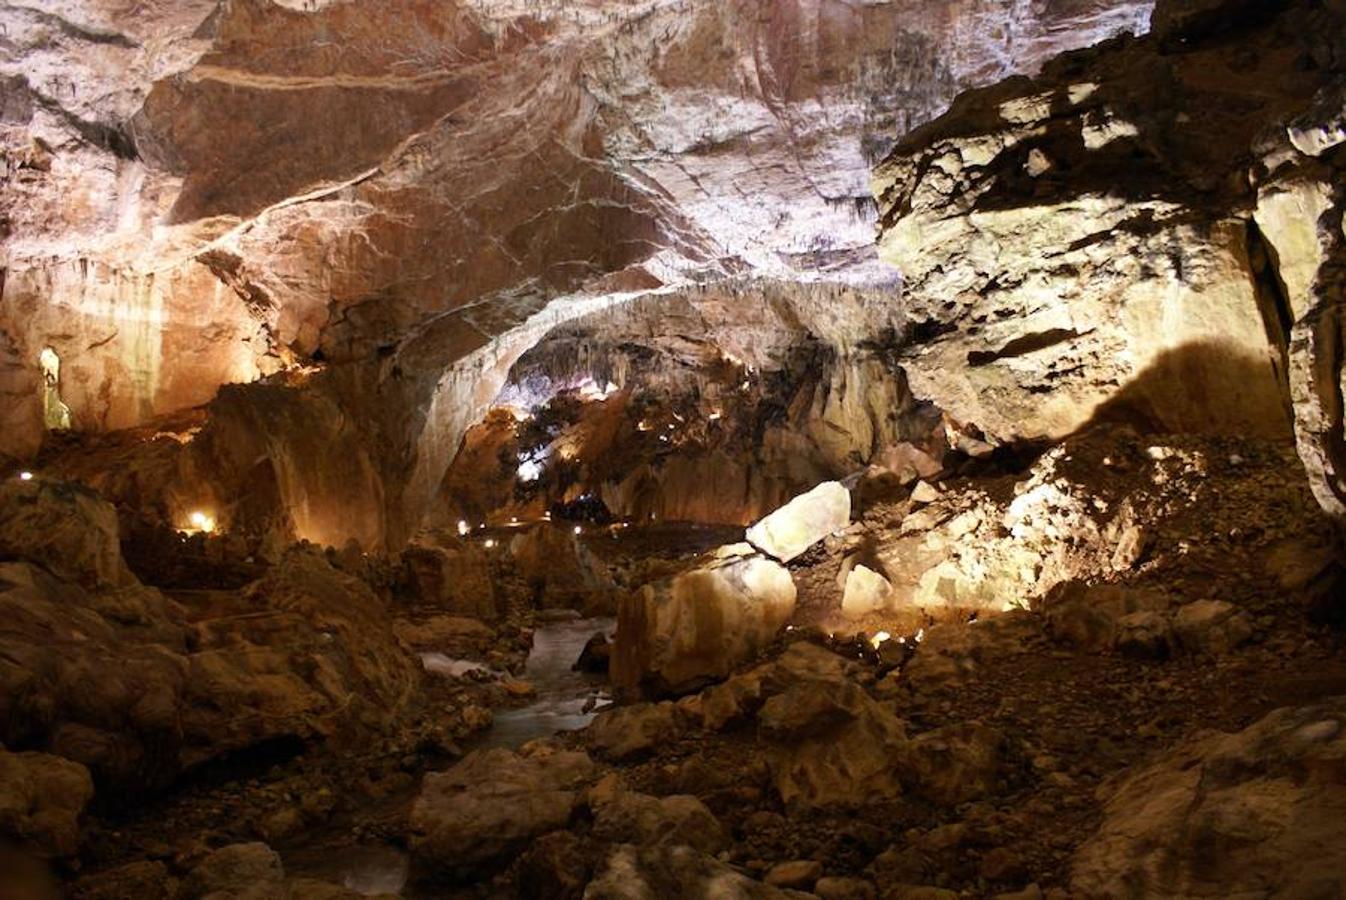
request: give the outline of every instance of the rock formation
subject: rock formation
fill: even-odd
[[[1333,260],[1342,241],[1339,176],[1332,173],[1340,106],[1342,12],[1336,4],[1278,9],[1255,4],[1221,6],[1219,27],[1171,2],[1160,5],[1157,33],[1141,40],[1123,40],[1056,59],[1039,75],[964,94],[943,117],[905,137],[876,171],[874,185],[880,206],[880,255],[901,268],[915,341],[904,353],[911,390],[994,443],[1058,438],[1102,417],[1170,430],[1279,435],[1293,428],[1324,507],[1338,512],[1336,476],[1340,424],[1328,319],[1340,296]]]
[[[431,895],[567,900],[693,896],[870,900],[1346,894],[1340,844],[1346,706],[1342,334],[1346,9],[1341,0],[1158,0],[983,0],[451,0],[233,0],[124,6],[66,0],[0,14],[0,896],[29,900],[322,900]]]
[[[260,1],[176,4],[131,14],[91,0],[55,13],[17,7],[9,24],[5,119],[4,395],[9,398],[0,452],[30,455],[42,434],[45,389],[39,359],[47,349],[62,365],[54,393],[78,430],[120,428],[210,401],[222,385],[270,383],[226,392],[211,408],[206,465],[189,465],[183,483],[227,504],[260,477],[299,536],[328,543],[399,544],[415,529],[463,433],[492,400],[512,362],[555,323],[654,288],[741,274],[853,283],[894,283],[872,254],[867,166],[901,133],[936,114],[960,88],[1033,68],[1056,51],[1144,25],[1149,2],[1061,2],[1040,15],[1024,6],[989,1],[953,7],[896,0],[853,8],[828,3],[556,4],[538,11],[495,0],[435,6],[282,5]]]
[[[729,673],[737,665],[748,660],[775,637],[794,611],[797,591],[789,573],[783,566],[754,552],[747,544],[723,547],[705,565],[665,581],[650,584],[619,602],[618,633],[611,664],[613,684],[629,690],[644,687],[663,692],[679,693]]]

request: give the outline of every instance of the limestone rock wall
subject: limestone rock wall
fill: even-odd
[[[1341,74],[1346,61],[1342,4],[1220,4],[1217,14],[1167,2],[1156,11],[1156,34],[1060,57],[1034,79],[1016,79],[962,96],[946,115],[902,140],[874,174],[881,219],[880,254],[903,270],[913,343],[905,354],[912,391],[996,442],[1058,438],[1102,417],[1168,430],[1288,436],[1293,418],[1302,454],[1326,506],[1341,509],[1339,343],[1341,212]]]

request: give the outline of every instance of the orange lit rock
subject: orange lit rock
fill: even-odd
[[[730,555],[675,577],[645,586],[618,602],[618,621],[611,666],[612,683],[629,692],[645,688],[658,692],[682,693],[726,676],[774,638],[794,611],[797,591],[789,572],[776,562],[754,554]]]

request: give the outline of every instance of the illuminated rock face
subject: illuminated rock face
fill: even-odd
[[[1339,141],[1343,16],[1340,6],[1285,5],[1160,3],[1161,34],[1059,58],[1034,80],[1011,81],[962,96],[945,116],[905,138],[875,172],[881,219],[880,254],[903,270],[915,343],[903,353],[912,391],[996,442],[1061,437],[1102,416],[1166,429],[1265,435],[1289,434],[1292,412],[1302,453],[1326,507],[1342,511],[1339,322],[1342,205]]]
[[[849,491],[838,482],[826,482],[795,498],[748,529],[746,540],[765,553],[783,562],[789,562],[829,535],[845,528],[850,524],[851,502]]]
[[[39,354],[49,346],[62,360],[60,395],[77,429],[117,429],[208,401],[222,384],[250,382],[306,360],[327,365],[296,398],[236,397],[222,429],[252,428],[275,463],[278,491],[303,535],[338,544],[348,536],[375,543],[420,514],[465,430],[493,399],[514,360],[554,324],[639,291],[742,274],[892,286],[896,278],[873,254],[868,167],[898,136],[937,113],[961,88],[1034,68],[1054,52],[1142,26],[1150,3],[1070,0],[1041,9],[1001,0],[954,4],[892,0],[859,6],[822,0],[551,4],[546,10],[503,0],[278,5],[264,2],[145,4],[132,14],[97,0],[81,0],[53,13],[19,9],[10,17],[0,133],[9,167],[0,193],[6,273],[0,317],[0,453],[29,454],[43,433]],[[361,471],[333,476],[283,462],[304,443],[288,427],[328,416],[325,444]]]
[[[747,544],[725,547],[701,568],[647,586],[618,602],[618,626],[611,668],[613,684],[631,693],[643,687],[657,693],[684,693],[728,674],[774,639],[794,611],[797,591],[788,569],[753,552]]]

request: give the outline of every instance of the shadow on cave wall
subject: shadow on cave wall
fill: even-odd
[[[1143,435],[1197,434],[1272,441],[1286,445],[1294,444],[1293,417],[1283,371],[1272,357],[1258,357],[1215,341],[1202,341],[1167,350],[1099,407],[1070,437],[1103,427],[1124,425]],[[1323,559],[1323,565],[1297,590],[1304,602],[1303,614],[1314,624],[1346,628],[1346,536],[1323,514],[1322,546],[1330,551]],[[1312,512],[1321,512],[1314,503]]]
[[[1197,341],[1160,353],[1146,368],[1095,409],[1091,417],[1074,432],[1078,434],[1101,424],[1126,424],[1143,434],[1187,433],[1267,439],[1289,442],[1293,440],[1292,419],[1285,376],[1278,359],[1246,353],[1235,346],[1214,341]]]

